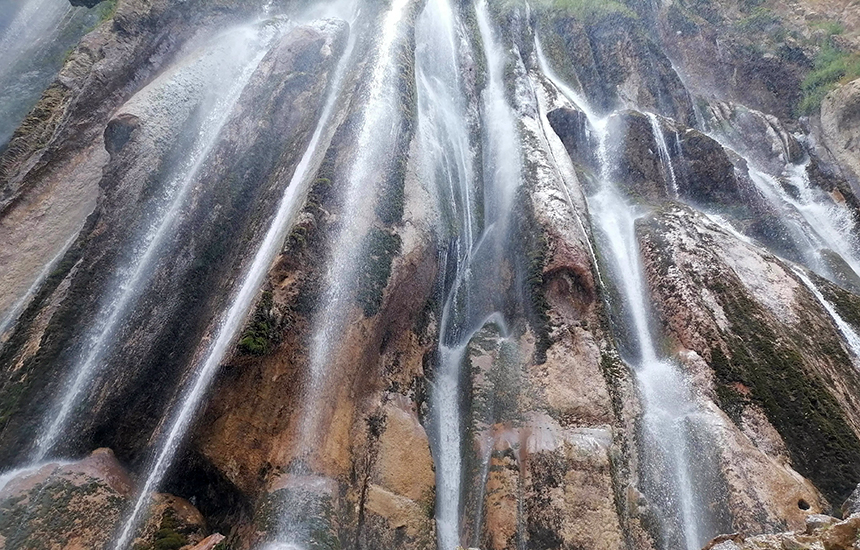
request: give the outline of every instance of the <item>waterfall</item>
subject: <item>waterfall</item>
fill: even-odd
[[[659,154],[664,171],[668,173],[670,188],[667,189],[669,196],[676,199],[680,197],[676,174],[662,126],[657,116],[652,113],[646,113],[651,124],[652,130],[658,149]]]
[[[315,173],[321,160],[322,145],[331,138],[330,124],[341,92],[344,76],[350,63],[355,42],[354,33],[350,33],[348,45],[334,72],[326,101],[313,134],[284,192],[275,215],[247,270],[227,312],[221,320],[210,345],[193,377],[193,381],[182,395],[179,408],[149,470],[143,487],[140,491],[131,512],[125,522],[116,545],[116,550],[122,550],[129,544],[141,519],[141,515],[152,491],[157,489],[172,462],[174,455],[203,400],[221,363],[240,331],[257,297],[258,292],[292,225],[302,200],[306,195],[311,175]]]
[[[462,502],[461,488],[462,474],[460,400],[460,361],[466,346],[458,342],[452,347],[442,343],[459,339],[459,335],[448,335],[455,330],[451,318],[458,316],[457,308],[468,308],[468,295],[462,296],[462,304],[457,304],[459,290],[469,276],[467,267],[472,251],[477,223],[475,216],[474,178],[466,101],[464,96],[458,52],[460,25],[448,0],[429,0],[416,22],[416,65],[418,105],[418,126],[421,138],[422,168],[428,179],[436,182],[444,217],[450,220],[446,225],[454,228],[453,242],[448,254],[453,255],[456,262],[453,285],[444,304],[439,349],[440,365],[433,386],[433,423],[436,429],[431,442],[436,466],[438,547],[449,550],[459,546],[460,513]],[[441,235],[443,243],[449,235]]]
[[[607,119],[598,119],[586,101],[564,84],[551,69],[540,46],[536,40],[536,50],[540,67],[544,74],[566,97],[586,114],[598,145],[599,179],[597,187],[587,199],[590,216],[599,249],[603,251],[607,271],[618,287],[621,303],[608,305],[620,314],[626,326],[626,333],[619,336],[623,356],[635,373],[643,403],[643,451],[646,458],[647,498],[658,507],[663,540],[667,548],[680,547],[690,550],[699,550],[712,534],[706,509],[700,503],[701,495],[697,494],[691,466],[696,457],[692,456],[690,437],[699,415],[687,383],[677,366],[659,355],[652,330],[649,299],[635,227],[636,219],[644,213],[626,201],[610,177],[613,160],[607,146],[609,139]]]
[[[213,95],[209,103],[210,111],[199,130],[187,161],[167,185],[165,204],[159,210],[135,250],[133,259],[116,274],[102,301],[102,305],[93,327],[88,332],[82,355],[77,362],[58,402],[48,413],[32,457],[33,462],[39,462],[49,453],[63,433],[70,416],[85,394],[90,383],[101,368],[103,360],[112,347],[117,333],[133,308],[138,297],[159,261],[159,254],[182,212],[197,175],[217,141],[219,135],[241,93],[268,49],[268,45],[273,37],[269,29],[258,30],[252,27],[241,27],[215,39],[214,49],[197,62],[197,66],[211,79],[207,87]]]
[[[66,242],[54,256],[50,259],[24,294],[14,303],[0,322],[0,348],[6,339],[6,331],[15,323],[30,301],[44,282],[52,272],[58,263],[73,244],[77,237],[76,231]]]
[[[725,148],[741,157],[748,165],[750,178],[761,194],[779,214],[781,220],[787,224],[790,240],[800,249],[805,265],[820,275],[833,280],[835,276],[824,255],[828,250],[838,254],[845,262],[855,275],[860,276],[860,221],[849,206],[830,196],[811,182],[807,169],[811,161],[808,157],[801,163],[790,162],[787,151],[787,136],[775,131],[768,121],[766,136],[773,144],[773,149],[783,151],[779,158],[785,163],[781,174],[770,174],[754,157],[741,140],[732,138],[733,127],[723,131],[707,130],[706,134]],[[758,112],[753,115],[767,119]]]
[[[313,318],[308,361],[308,379],[297,408],[300,417],[296,442],[296,457],[306,458],[312,453],[319,434],[325,432],[319,404],[328,388],[329,369],[346,328],[346,321],[354,305],[353,294],[362,249],[361,241],[372,225],[373,202],[377,197],[379,175],[388,165],[400,130],[401,116],[398,101],[399,88],[397,68],[398,54],[404,34],[400,28],[413,0],[393,0],[382,18],[369,78],[368,91],[361,124],[355,144],[355,157],[349,168],[343,203],[344,210],[339,217],[344,221],[336,234],[323,281],[323,291]],[[267,549],[302,548],[306,541],[308,526],[291,519],[288,514],[280,519],[280,525],[274,535],[278,540],[269,541]],[[302,477],[304,473],[290,471],[291,475]]]
[[[832,303],[826,299],[818,288],[800,268],[794,268],[793,271],[797,276],[812,293],[827,312],[843,337],[854,357],[855,364],[860,368],[860,336],[854,328],[844,320],[836,310]]]
[[[521,181],[517,125],[505,95],[504,78],[505,54],[492,29],[486,3],[479,0],[475,8],[487,66],[486,86],[482,93],[480,114],[483,125],[483,200],[484,224],[482,234],[475,239],[474,232],[477,225],[472,196],[472,172],[465,102],[457,57],[460,25],[448,0],[430,0],[419,22],[419,36],[435,34],[437,40],[427,41],[427,48],[418,51],[420,120],[425,160],[451,201],[450,208],[458,226],[453,252],[457,260],[454,279],[443,305],[438,348],[438,362],[431,392],[431,407],[434,436],[431,441],[436,467],[437,486],[436,511],[438,546],[439,550],[452,550],[460,545],[463,496],[463,420],[460,414],[462,400],[461,367],[471,339],[483,326],[492,323],[500,327],[504,338],[506,331],[498,295],[502,294],[500,266],[506,248],[513,194]],[[462,167],[452,173],[450,166]]]
[[[62,53],[75,44],[86,29],[89,17],[86,9],[72,7],[67,0],[19,0],[10,2],[5,6],[0,6],[0,11],[8,10],[0,15],[0,102],[0,146],[6,144],[22,120],[60,69],[63,61]]]

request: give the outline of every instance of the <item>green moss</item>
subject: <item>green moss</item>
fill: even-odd
[[[189,544],[187,536],[181,532],[181,526],[176,517],[173,509],[169,508],[163,514],[160,525],[153,538],[151,544],[140,546],[141,550],[177,550]]]
[[[238,345],[240,353],[248,355],[265,355],[280,341],[281,327],[274,313],[273,295],[270,291],[266,291],[262,295],[251,320],[243,332]]]
[[[0,535],[7,548],[45,549],[66,546],[70,542],[69,537],[82,532],[89,535],[99,532],[109,533],[123,509],[124,499],[99,498],[99,492],[116,497],[115,492],[97,480],[92,478],[79,485],[63,478],[55,478],[36,485],[26,494],[0,501]]]
[[[801,87],[803,95],[797,111],[801,114],[810,114],[817,111],[826,95],[834,89],[837,85],[860,77],[860,53],[854,52],[849,53],[836,46],[832,37],[828,37],[824,42],[814,60],[814,68],[803,81]]]
[[[549,304],[545,292],[544,269],[548,261],[549,249],[544,230],[537,222],[529,194],[524,188],[517,193],[515,248],[515,253],[520,267],[522,280],[521,287],[526,317],[536,336],[536,342],[534,360],[537,365],[546,362],[546,353],[552,343],[550,332]]]
[[[781,19],[771,10],[766,8],[758,7],[753,9],[748,16],[736,23],[737,28],[742,32],[769,33],[781,26]]]
[[[820,277],[815,277],[815,283],[827,301],[832,304],[839,316],[847,323],[860,332],[860,297],[839,287]]]
[[[739,285],[732,288],[727,281],[715,281],[708,286],[718,295],[732,329],[721,336],[729,349],[712,351],[711,363],[719,384],[717,392],[725,411],[737,419],[745,403],[754,402],[761,407],[785,441],[798,472],[812,480],[831,502],[841,503],[860,481],[860,441],[851,429],[837,400],[828,390],[824,382],[805,365],[804,354],[811,353],[821,356],[823,347],[807,351],[800,348],[803,341],[800,337],[789,341],[779,337],[768,324],[764,313]],[[844,353],[831,359],[850,363]]]
[[[370,317],[378,313],[383,301],[383,295],[392,271],[392,263],[395,256],[401,251],[401,240],[398,235],[378,228],[372,228],[365,237],[362,246],[361,261],[359,266],[356,299],[363,309],[365,316]]]
[[[99,23],[103,22],[109,19],[112,19],[116,12],[118,5],[118,0],[105,0],[97,5],[94,10]]]

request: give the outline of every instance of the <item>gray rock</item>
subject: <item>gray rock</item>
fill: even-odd
[[[843,518],[847,518],[855,514],[860,514],[860,484],[857,487],[843,504],[841,510]]]
[[[819,529],[830,526],[839,521],[837,518],[823,514],[811,514],[806,519],[806,533],[810,534]]]

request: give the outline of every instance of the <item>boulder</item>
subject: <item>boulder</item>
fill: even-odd
[[[857,487],[843,504],[841,510],[844,519],[856,514],[860,514],[860,484]]]

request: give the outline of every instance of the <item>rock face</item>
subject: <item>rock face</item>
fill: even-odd
[[[177,70],[165,73],[133,97],[107,126],[107,145],[113,152],[101,183],[103,194],[80,257],[87,267],[70,274],[69,290],[46,326],[27,336],[55,342],[41,347],[40,359],[20,357],[14,342],[4,350],[5,356],[24,365],[9,382],[26,390],[17,397],[21,423],[2,432],[7,454],[30,438],[33,427],[23,420],[48,406],[55,389],[46,378],[57,364],[83,362],[88,352],[75,349],[83,344],[66,330],[84,309],[92,315],[111,315],[98,307],[96,288],[106,284],[105,274],[125,269],[138,286],[150,281],[149,296],[172,294],[178,299],[152,308],[142,317],[127,320],[138,328],[124,350],[116,350],[112,360],[131,357],[144,358],[133,371],[109,382],[116,390],[109,399],[91,402],[89,429],[125,457],[146,438],[125,438],[121,417],[137,425],[147,417],[155,428],[183,373],[171,370],[171,361],[188,361],[173,355],[179,333],[196,342],[207,327],[218,300],[207,302],[211,287],[229,288],[231,275],[241,264],[239,238],[255,242],[263,230],[258,219],[270,213],[277,204],[274,199],[289,182],[288,175],[265,180],[259,174],[276,172],[279,165],[292,166],[313,130],[312,121],[319,111],[327,76],[344,44],[345,24],[321,28],[301,27],[286,35],[259,64],[236,102],[241,106],[233,118],[224,123],[222,139],[205,164],[173,173],[171,163],[179,151],[192,152],[201,145],[182,133],[190,118],[211,99],[206,93],[208,71],[220,58],[219,48],[242,47],[245,30],[234,31],[233,42],[192,53]],[[139,245],[135,240],[148,225],[169,224],[174,235],[194,230],[194,241],[153,240],[144,245],[179,260],[144,279],[140,267],[129,269],[123,250]],[[163,195],[182,201],[182,188],[193,188],[195,180],[219,182],[209,188],[187,193],[190,211],[179,221],[160,219],[156,214],[176,208],[158,201]],[[166,381],[164,386],[150,385],[150,398],[138,402],[141,410],[130,411],[119,387],[133,388],[152,377]],[[270,109],[280,115],[268,118],[264,132],[257,121],[241,114],[241,109]],[[297,71],[306,76],[283,81],[278,87],[270,86],[273,75]],[[38,386],[22,382],[34,372],[40,372]],[[147,301],[146,293],[129,299],[120,291],[117,300]],[[177,316],[177,311],[193,309],[200,317]],[[245,160],[244,165],[224,164],[237,155]],[[205,265],[189,259],[206,256]],[[116,415],[119,407],[129,415]],[[285,150],[283,157],[272,152]]]
[[[109,449],[98,449],[89,456],[77,462],[50,463],[28,469],[9,472],[0,477],[0,548],[8,549],[41,546],[71,550],[79,548],[100,548],[110,542],[116,525],[123,518],[134,488],[131,478]],[[189,502],[171,495],[157,494],[150,505],[147,522],[142,528],[135,547],[148,548],[164,548],[163,544],[152,546],[157,540],[170,538],[177,542],[195,544],[203,539],[205,520]]]
[[[773,257],[762,253],[687,210],[672,208],[641,222],[640,230],[651,289],[665,327],[678,346],[691,351],[711,367],[696,376],[706,376],[701,382],[740,432],[745,432],[755,447],[763,444],[763,452],[784,465],[782,481],[776,481],[779,470],[763,465],[776,482],[796,486],[795,493],[778,486],[766,490],[782,499],[765,498],[778,505],[765,529],[775,526],[777,517],[801,517],[800,496],[808,506],[812,501],[804,495],[804,485],[793,482],[793,473],[786,459],[803,475],[809,477],[831,502],[841,502],[852,491],[855,476],[837,457],[845,453],[853,454],[860,443],[856,430],[858,405],[851,390],[860,380],[826,312],[790,270]],[[813,430],[798,430],[794,426],[811,422],[819,426]],[[723,451],[730,464],[733,446],[725,446]],[[773,429],[767,423],[775,428],[783,442],[773,442]],[[734,490],[746,492],[750,489],[741,483]],[[838,387],[831,386],[838,379]]]
[[[860,178],[860,164],[857,160],[860,149],[860,79],[841,86],[829,94],[822,103],[821,112],[821,121],[827,146],[843,167],[849,171],[855,184]]]
[[[115,3],[72,0],[101,14],[0,154],[0,310],[13,312],[0,328],[0,472],[0,547],[99,548],[115,533],[182,404],[284,195],[295,197],[289,221],[275,228],[279,254],[263,268],[255,307],[235,335],[200,409],[182,427],[188,430],[133,542],[137,550],[282,547],[434,550],[443,529],[453,530],[456,544],[487,550],[546,549],[665,550],[699,545],[723,530],[708,548],[850,548],[856,539],[857,485],[860,481],[860,262],[857,144],[859,81],[841,84],[814,108],[823,57],[855,43],[860,30],[852,14],[842,35],[827,20],[844,1],[810,2],[587,2],[362,2],[350,24],[332,18],[323,3],[220,0],[120,0]],[[684,439],[682,458],[654,459],[649,396],[633,340],[649,338],[662,365],[675,370],[689,408],[663,422]],[[79,368],[93,364],[50,455],[86,458],[24,465]],[[438,97],[427,62],[458,67],[452,97]],[[670,489],[690,492],[690,509],[677,510],[672,491],[659,492],[674,459],[686,467]],[[612,237],[630,241],[622,276],[611,266]],[[631,309],[624,284],[642,296],[643,327],[633,326]],[[448,412],[437,408],[448,375],[460,388]],[[597,219],[608,188],[624,216]],[[428,34],[451,43],[451,56],[418,39]],[[440,492],[442,480],[459,485],[456,503]],[[448,353],[463,352],[452,374],[442,371]],[[456,441],[444,439],[447,418],[458,423]],[[842,523],[825,515],[847,498]],[[498,136],[497,117],[514,121]]]
[[[822,548],[836,550],[851,550],[855,548],[858,535],[860,531],[860,517],[853,516],[841,522],[835,518],[830,518],[825,521],[818,521],[809,523],[805,531],[789,532],[771,535],[765,535],[747,536],[739,534],[718,537],[705,546],[704,550],[745,550],[749,549],[774,550],[781,550],[787,548]],[[822,520],[829,517],[823,516]]]

